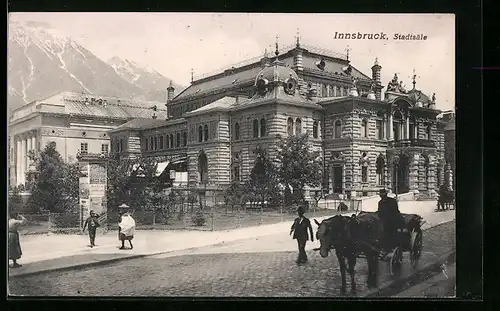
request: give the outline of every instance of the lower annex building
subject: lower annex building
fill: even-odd
[[[264,147],[272,158],[276,155],[278,141],[283,137],[309,132],[311,148],[322,151],[324,168],[323,190],[329,194],[351,197],[373,195],[383,186],[396,193],[417,192],[422,196],[434,196],[445,178],[444,133],[445,122],[437,117],[442,112],[436,108],[435,94],[430,98],[417,88],[414,74],[412,90],[405,90],[396,74],[388,84],[382,100],[381,67],[376,59],[369,77],[353,67],[347,56],[301,45],[297,38],[297,43],[280,53],[276,44],[275,56],[266,55],[213,75],[191,81],[191,85],[174,97],[174,88],[169,86],[167,104],[168,118],[151,119],[137,118],[109,131],[112,152],[119,152],[126,156],[142,155],[169,158],[167,169],[187,172],[189,187],[221,188],[235,181],[246,181],[257,157],[254,152],[257,146]],[[121,143],[125,147],[118,149]]]

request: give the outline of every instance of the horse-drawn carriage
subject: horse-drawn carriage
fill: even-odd
[[[368,262],[368,271],[369,269],[368,284],[370,288],[376,286],[376,274],[379,260],[389,262],[391,275],[396,267],[400,266],[403,261],[403,254],[408,252],[411,265],[415,270],[422,252],[422,243],[423,239],[422,230],[422,226],[425,222],[420,215],[412,214],[401,214],[404,223],[398,231],[393,243],[390,244],[392,251],[388,254],[383,254],[381,245],[387,245],[384,238],[382,222],[376,212],[361,212],[357,215],[353,214],[351,217],[338,215],[325,220],[319,223],[315,220],[318,227],[316,237],[320,242],[321,246],[317,249],[322,257],[327,257],[330,250],[334,249],[339,260],[342,277],[343,290],[345,290],[345,275],[346,267],[345,260],[346,258],[349,266],[347,269],[351,275],[351,279],[353,290],[355,290],[354,275],[354,266],[356,263],[356,258],[366,258]]]

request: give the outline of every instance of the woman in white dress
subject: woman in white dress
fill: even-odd
[[[130,214],[131,213],[125,212],[121,217],[121,219],[119,225],[119,239],[122,243],[120,249],[125,249],[125,240],[129,241],[130,247],[132,249],[133,249],[132,240],[134,236],[135,226],[135,221]]]

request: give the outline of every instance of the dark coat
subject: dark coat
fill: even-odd
[[[296,218],[291,228],[293,232],[293,239],[306,240],[310,239],[309,238],[308,231],[309,229],[310,237],[313,238],[314,237],[312,228],[311,223],[309,219],[303,216],[303,220],[300,224],[300,217],[299,217],[297,218]]]
[[[382,220],[386,220],[389,221],[394,219],[400,216],[401,215],[398,206],[397,200],[393,198],[388,197],[380,200],[378,204],[378,212],[379,216]]]

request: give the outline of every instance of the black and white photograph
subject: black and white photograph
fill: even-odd
[[[8,296],[169,297],[454,298],[456,294],[455,14],[389,14],[93,12],[17,13],[8,14],[7,72],[8,146]]]

